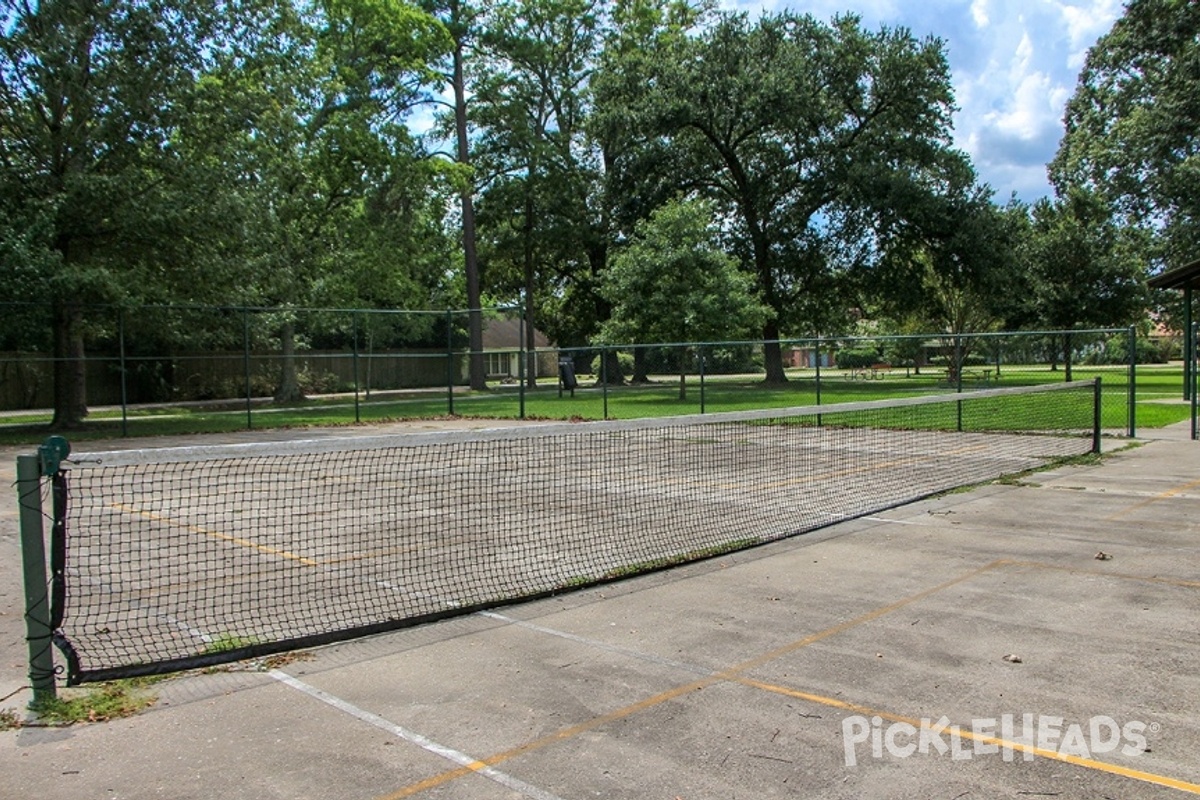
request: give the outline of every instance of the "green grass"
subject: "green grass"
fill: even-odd
[[[98,684],[85,690],[71,689],[60,690],[59,697],[31,704],[30,708],[34,713],[40,725],[68,725],[85,722],[98,722],[131,716],[154,704],[158,698],[148,691],[148,687],[162,680],[162,676],[114,681]]]
[[[257,644],[262,641],[254,637],[245,637],[232,634],[223,634],[212,638],[201,651],[202,654],[211,654],[228,652]]]
[[[615,580],[683,564],[693,561],[714,557],[745,549],[762,542],[760,538],[742,538],[719,544],[642,562],[637,562],[611,569],[602,576],[602,580]]]
[[[700,379],[689,378],[687,399],[679,400],[677,379],[662,377],[649,385],[602,388],[588,385],[560,398],[552,383],[526,392],[525,413],[527,418],[562,419],[638,418],[701,413]],[[784,386],[767,386],[756,376],[715,376],[705,379],[704,410],[708,413],[816,404],[816,379],[813,370],[796,370]],[[131,410],[125,425],[130,436],[174,435],[242,431],[248,429],[245,405],[230,403],[223,406],[169,405]],[[941,370],[927,368],[923,375],[908,375],[897,369],[882,380],[848,381],[839,370],[823,370],[820,403],[827,404],[952,391]],[[1137,375],[1137,427],[1153,429],[1188,419],[1189,405],[1176,402],[1181,395],[1182,373],[1180,366],[1140,366]],[[354,396],[339,396],[280,406],[262,404],[252,409],[250,425],[256,429],[348,425],[356,423]],[[430,392],[419,396],[360,398],[357,417],[362,423],[445,417],[449,410],[445,392]],[[1123,367],[1076,367],[1074,379],[1103,378],[1102,426],[1113,431],[1127,428],[1128,371]],[[505,386],[482,392],[455,393],[454,415],[489,418],[516,418],[520,411],[517,387]],[[0,444],[40,443],[47,432],[48,417],[32,415],[8,416],[0,427]],[[93,412],[82,430],[69,432],[72,441],[120,437],[124,428],[119,409]],[[1062,382],[1064,373],[1043,367],[1004,366],[998,387]]]

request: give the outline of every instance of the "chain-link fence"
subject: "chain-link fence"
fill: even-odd
[[[513,309],[482,310],[483,342],[475,355],[488,391],[469,391],[469,313],[462,311],[145,306],[132,308],[78,306],[68,326],[59,311],[31,304],[7,304],[0,328],[0,419],[11,425],[44,425],[62,405],[62,391],[79,391],[91,427],[125,434],[138,425],[162,432],[321,423],[453,415],[600,419],[821,404],[927,393],[967,392],[986,388],[1102,378],[1104,429],[1135,436],[1139,369],[1179,369],[1180,341],[1140,337],[1131,329],[790,339],[777,343],[786,382],[766,382],[768,348],[760,341],[656,344],[558,348]]]
[[[401,400],[414,403],[413,416],[454,413],[454,393],[467,385],[469,312],[344,309],[145,306],[134,308],[77,306],[66,312],[28,304],[4,304],[5,322],[0,325],[0,411],[11,423],[44,423],[62,404],[67,392],[88,410],[90,424],[127,426],[147,417],[161,418],[181,409],[203,409],[207,414],[229,414],[231,426],[253,426],[256,414],[294,415],[301,408],[335,421],[405,414]],[[522,343],[515,339],[510,349],[505,336],[520,329],[515,312],[505,308],[480,311],[486,341],[482,357],[493,380],[502,381],[516,375]],[[554,375],[552,364],[542,371]]]
[[[966,392],[982,389],[1102,378],[1103,420],[1107,431],[1135,436],[1138,365],[1166,364],[1179,358],[1178,341],[1138,337],[1133,329],[1101,329],[1093,330],[1016,332],[981,334],[811,338],[780,341],[786,383],[766,384],[766,349],[761,342],[688,343],[560,349],[560,360],[574,372],[575,399],[592,397],[590,416],[609,418],[652,415],[668,408],[677,413],[702,413],[758,406],[808,405],[929,393]]]

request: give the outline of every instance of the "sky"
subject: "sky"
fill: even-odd
[[[755,13],[790,10],[828,21],[837,13],[857,13],[867,29],[906,27],[917,37],[934,36],[944,41],[952,73],[957,105],[953,133],[956,146],[970,155],[981,181],[991,185],[997,202],[1006,202],[1012,194],[1028,203],[1053,193],[1046,177],[1046,164],[1053,158],[1063,131],[1062,117],[1089,49],[1123,13],[1123,0],[778,0],[763,2],[724,1],[722,7]]]

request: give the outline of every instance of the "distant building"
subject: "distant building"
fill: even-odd
[[[815,368],[818,363],[818,352],[814,347],[794,346],[784,350],[784,362],[787,367],[794,368]],[[829,348],[823,348],[820,352],[820,367],[833,367],[833,355]]]
[[[522,343],[519,319],[484,319],[482,343],[488,380],[517,380],[520,369],[520,354]],[[530,369],[536,365],[536,377],[553,377],[557,375],[557,348],[542,331],[535,330],[532,343],[525,342],[525,350],[536,351],[536,358],[529,358]]]

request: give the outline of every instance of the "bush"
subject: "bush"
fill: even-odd
[[[973,353],[968,353],[963,356],[962,367],[980,367],[989,365],[991,362],[984,355]],[[953,363],[953,356],[939,355],[929,359],[929,363],[936,367],[947,368]]]
[[[880,362],[880,355],[875,348],[848,348],[837,351],[835,358],[836,367],[840,369],[866,369]]]
[[[761,356],[749,345],[738,345],[736,346],[710,348],[705,351],[706,362],[705,367],[707,374],[733,374],[740,373],[761,372],[763,368]]]
[[[1117,335],[1105,343],[1096,346],[1088,351],[1081,362],[1087,365],[1129,364],[1128,335]],[[1141,364],[1155,364],[1168,363],[1173,347],[1169,340],[1154,340],[1144,337],[1137,337],[1135,341],[1136,353],[1136,363]]]
[[[632,374],[634,366],[634,358],[632,353],[621,351],[617,352],[617,360],[620,370],[622,376]],[[590,374],[599,378],[601,375],[601,355],[597,354],[590,362]]]

